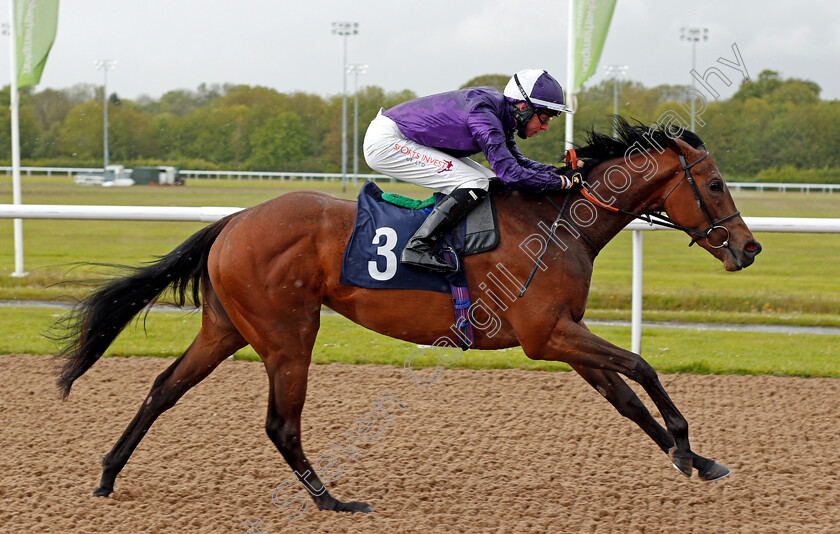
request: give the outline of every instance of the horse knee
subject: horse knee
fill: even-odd
[[[650,364],[640,356],[634,355],[630,371],[627,376],[638,383],[643,385],[652,383],[659,380],[656,372]]]

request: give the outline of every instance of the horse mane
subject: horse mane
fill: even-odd
[[[647,151],[654,150],[661,151],[661,148],[672,146],[674,137],[661,125],[646,126],[639,121],[634,120],[635,124],[631,124],[621,116],[613,115],[612,119],[617,135],[617,139],[605,134],[597,132],[592,129],[586,131],[586,145],[576,149],[577,156],[593,166],[606,161],[622,157],[632,146],[636,145]],[[694,148],[702,147],[704,143],[694,132],[684,129],[678,138],[684,141]]]

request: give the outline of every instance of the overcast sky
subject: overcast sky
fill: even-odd
[[[102,84],[103,74],[94,67],[94,59],[115,59],[118,63],[108,77],[108,91],[133,100],[142,94],[157,98],[172,89],[196,89],[199,84],[229,83],[268,86],[282,92],[303,91],[328,96],[342,92],[342,38],[331,34],[332,21],[358,21],[359,34],[348,38],[348,63],[368,64],[368,73],[359,78],[360,86],[375,84],[389,91],[410,89],[421,95],[454,89],[477,75],[496,73],[509,75],[522,68],[546,68],[565,86],[568,1],[530,0],[426,0],[411,3],[381,0],[313,0],[289,2],[281,0],[60,0],[57,38],[37,90],[68,87],[78,83]],[[597,74],[586,83],[591,86],[604,78],[602,66],[619,63],[629,67],[628,78],[648,85],[690,83],[691,45],[679,39],[681,26],[709,27],[709,41],[697,43],[697,70],[701,72],[716,64],[734,83],[727,91],[719,80],[714,83],[723,98],[730,96],[742,79],[738,72],[715,62],[720,57],[734,61],[731,45],[736,42],[750,77],[765,69],[777,70],[785,77],[805,78],[821,85],[823,99],[840,99],[840,2],[833,0],[766,1],[758,0],[618,0]],[[9,84],[8,53],[0,55],[0,85]],[[352,92],[353,78],[348,78],[348,90]]]

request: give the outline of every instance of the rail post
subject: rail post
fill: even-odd
[[[638,230],[632,230],[632,289],[631,312],[631,351],[641,355],[642,300],[642,273],[643,269],[642,238],[642,231]]]

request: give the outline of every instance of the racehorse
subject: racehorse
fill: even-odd
[[[263,361],[270,380],[266,432],[320,509],[367,513],[373,510],[363,502],[342,502],[331,496],[306,458],[301,445],[301,419],[312,352],[322,305],[373,331],[413,343],[431,345],[451,331],[452,301],[447,294],[425,291],[363,289],[338,283],[343,252],[353,229],[356,203],[316,192],[292,192],[229,216],[200,230],[168,254],[103,285],[79,303],[70,315],[65,345],[59,356],[66,358],[57,383],[65,399],[74,381],[96,362],[131,319],[170,288],[182,307],[190,291],[197,306],[203,296],[202,325],[192,344],[154,382],[139,411],[102,462],[101,482],[92,495],[109,496],[118,474],[157,417],[237,350],[250,344]],[[702,480],[715,480],[730,474],[727,468],[690,450],[687,422],[661,385],[656,372],[641,356],[618,347],[593,334],[583,321],[595,255],[635,217],[681,229],[733,272],[749,266],[761,249],[739,214],[718,169],[696,134],[669,126],[647,128],[618,119],[618,139],[591,131],[577,154],[589,170],[584,187],[563,193],[537,194],[506,190],[495,194],[500,237],[497,249],[463,259],[470,293],[483,296],[484,313],[497,316],[498,323],[492,332],[476,328],[474,349],[496,349],[519,346],[530,359],[566,362],[626,417],[635,422],[664,451],[681,474],[690,477],[696,468]],[[480,280],[501,263],[520,284],[534,271],[526,292],[504,298],[490,292]],[[663,429],[620,375],[640,383],[664,418]],[[543,235],[541,254],[526,254],[536,235]]]

